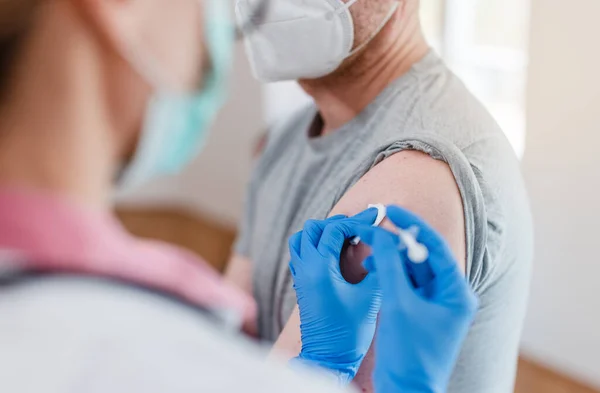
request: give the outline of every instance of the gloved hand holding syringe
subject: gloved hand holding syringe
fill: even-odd
[[[396,228],[400,241],[400,248],[407,251],[408,260],[413,263],[407,266],[410,276],[417,288],[425,287],[433,278],[433,274],[429,265],[425,263],[429,257],[429,253],[427,247],[417,241],[419,230],[418,226],[412,226],[408,228]],[[376,208],[378,212],[373,227],[379,227],[387,217],[387,207],[382,204],[370,204],[367,208]],[[350,239],[350,244],[356,246],[361,242],[359,235]]]
[[[293,236],[290,241],[291,260],[290,265],[300,310],[302,341],[302,352],[292,363],[318,367],[329,370],[342,383],[347,383],[354,377],[371,343],[376,327],[377,331],[374,385],[376,393],[429,392],[441,393],[446,391],[450,376],[462,344],[477,308],[477,300],[468,285],[450,249],[438,233],[418,217],[400,207],[390,206],[386,211],[371,209],[351,218],[338,216],[322,221],[309,221],[301,232]],[[368,273],[362,281],[353,285],[342,278],[339,261],[345,239],[354,239],[358,235],[371,249],[371,254],[364,263]],[[382,214],[397,228],[392,232],[373,225]]]

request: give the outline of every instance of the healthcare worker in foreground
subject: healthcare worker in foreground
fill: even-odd
[[[111,214],[109,201],[115,185],[132,186],[161,173],[175,173],[199,152],[210,121],[222,102],[234,37],[226,0],[5,0],[0,7],[0,350],[0,390],[15,392],[144,392],[333,391],[320,377],[299,378],[305,367],[321,370],[324,380],[333,375],[338,386],[351,382],[378,328],[376,386],[380,392],[443,392],[476,305],[445,244],[426,224],[401,208],[389,207],[388,217],[399,229],[419,228],[416,240],[430,252],[424,265],[431,273],[426,283],[414,279],[406,247],[395,234],[370,226],[378,214],[373,208],[356,216],[309,222],[290,242],[291,263],[302,321],[302,352],[290,365],[263,363],[256,348],[237,334],[234,322],[254,318],[254,303],[228,286],[201,260],[167,245],[144,242],[129,236]],[[340,276],[339,256],[345,240],[357,236],[372,247],[373,255],[365,262],[370,274],[361,284],[351,285]],[[401,339],[385,332],[402,330]]]

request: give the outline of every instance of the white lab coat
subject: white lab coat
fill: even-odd
[[[0,392],[23,393],[144,393],[255,392],[266,393],[335,392],[340,390],[320,376],[297,375],[284,364],[269,364],[264,359],[265,352],[246,340],[220,328],[207,318],[189,308],[159,296],[132,288],[64,277],[50,277],[0,289]]]

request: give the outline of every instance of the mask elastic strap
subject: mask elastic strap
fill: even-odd
[[[171,81],[164,76],[168,74],[149,56],[143,56],[141,52],[127,47],[122,53],[122,55],[130,64],[137,73],[156,91],[167,91],[174,90],[169,86],[175,81]]]
[[[348,56],[349,57],[355,54],[361,50],[371,42],[383,29],[391,19],[400,6],[400,2],[398,0],[390,10],[386,16],[383,21],[379,26],[367,40],[358,46],[353,50],[352,50]],[[359,0],[353,0],[346,4],[349,4],[355,2]]]
[[[342,7],[338,10],[335,12],[342,12],[343,10],[348,9],[355,3],[359,0],[350,0]],[[342,11],[340,11],[341,9]]]
[[[325,14],[325,18],[328,20],[332,20],[336,14],[338,15],[345,12],[353,5],[360,0],[350,0],[341,7],[336,9],[337,10],[330,11]]]

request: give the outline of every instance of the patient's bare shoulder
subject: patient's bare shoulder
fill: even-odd
[[[463,269],[466,261],[466,245],[463,207],[460,192],[449,166],[444,162],[432,158],[427,154],[416,151],[402,151],[391,156],[373,168],[366,174],[351,188],[347,192],[333,209],[331,215],[340,214],[353,215],[365,209],[371,203],[395,204],[409,209],[422,217],[443,235],[450,245],[459,263],[463,264]],[[386,221],[383,225],[391,228],[390,223]]]

